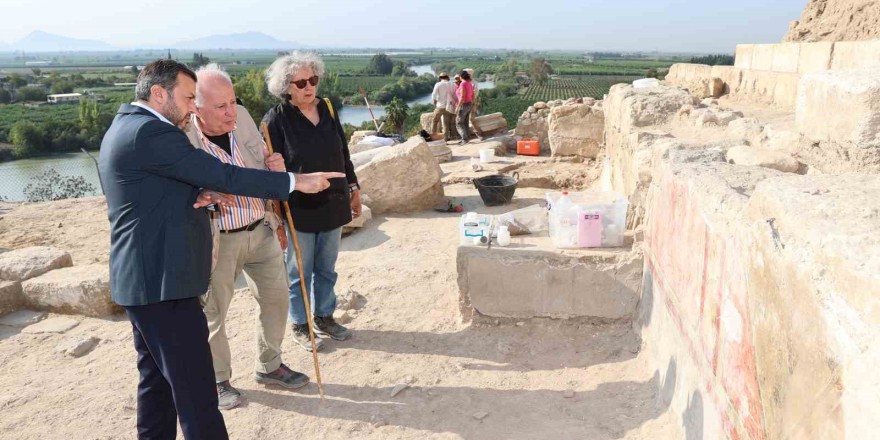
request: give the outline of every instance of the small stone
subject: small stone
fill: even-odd
[[[542,102],[537,102],[534,104],[534,108],[539,110],[548,108],[548,106],[546,102],[544,102],[540,101]]]
[[[380,427],[388,425],[387,424],[387,422],[378,416],[374,415],[370,417],[370,421],[371,425],[376,428]]]
[[[79,322],[73,319],[62,317],[55,318],[51,318],[29,326],[24,328],[21,332],[28,334],[51,333],[63,333],[77,326]]]
[[[394,387],[391,392],[391,397],[395,397],[403,391],[409,387],[409,384],[399,384]]]
[[[521,327],[525,325],[525,324],[526,323],[521,321],[516,323],[516,326]]]
[[[486,418],[489,414],[489,412],[484,411],[480,411],[478,412],[473,414],[473,417],[477,420],[482,420]]]
[[[336,322],[340,324],[347,324],[351,322],[352,318],[348,310],[344,311],[336,310],[333,315]]]
[[[40,321],[46,317],[46,312],[36,311],[22,310],[5,315],[0,318],[0,325],[3,325],[13,327],[25,327]]]
[[[501,325],[500,324],[500,320],[495,319],[497,320],[494,321],[494,325],[497,326]]]
[[[536,108],[534,106],[530,106],[527,108],[527,112],[530,113],[534,113],[536,112]]]
[[[563,393],[563,397],[569,399],[574,397],[575,396],[575,392],[572,390],[565,390]]]
[[[100,341],[97,337],[89,337],[87,338],[80,338],[72,340],[59,344],[56,348],[56,350],[71,357],[78,358],[90,352]]]

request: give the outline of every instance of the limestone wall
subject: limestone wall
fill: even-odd
[[[800,81],[803,75],[828,71],[838,71],[862,69],[875,69],[880,67],[880,40],[874,41],[855,41],[761,44],[739,44],[736,50],[735,66],[712,66],[689,64],[677,64],[672,66],[665,80],[671,84],[687,89],[697,98],[716,97],[728,93],[731,98],[775,107],[783,110],[794,111],[796,106]]]
[[[682,141],[663,130],[681,111],[693,107],[693,96],[684,90],[665,86],[639,90],[622,84],[612,88],[605,103],[607,153],[612,162],[614,188],[629,195],[644,236],[645,272],[636,326],[641,330],[643,350],[661,376],[660,400],[681,414],[688,438],[760,440],[805,439],[868,439],[877,436],[873,421],[880,410],[880,376],[870,370],[880,356],[880,264],[880,176],[875,174],[803,175],[784,173],[765,167],[727,164],[731,148],[710,142]],[[877,131],[875,73],[830,72],[806,75],[815,94],[804,97],[804,120],[824,119],[824,128],[797,128],[810,137],[826,137],[822,142],[865,146]],[[819,112],[822,104],[841,121]]]

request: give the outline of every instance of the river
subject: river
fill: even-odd
[[[340,121],[344,123],[348,123],[359,127],[363,122],[371,120],[370,110],[365,106],[349,106],[344,106],[340,113]],[[436,74],[430,65],[419,65],[409,67],[412,71],[419,75],[429,73],[436,76]],[[427,104],[431,104],[432,100],[431,93],[406,102],[408,106]],[[383,106],[373,106],[373,114],[377,120],[386,114]],[[495,86],[493,81],[477,82],[477,87],[484,90],[494,88]]]
[[[24,189],[27,185],[35,182],[35,178],[47,170],[55,170],[60,176],[71,177],[81,176],[94,187],[95,191],[88,195],[96,195],[101,194],[99,178],[94,162],[85,153],[68,153],[47,157],[18,160],[0,163],[0,198],[4,198],[9,201],[25,201]],[[97,155],[97,151],[91,154]]]

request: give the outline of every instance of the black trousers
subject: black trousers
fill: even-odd
[[[130,306],[125,308],[133,327],[134,345],[138,355],[138,368],[140,375],[138,387],[137,429],[139,440],[175,440],[178,417],[185,439],[190,440],[227,440],[228,436],[223,418],[219,411],[206,319],[198,299],[194,298],[168,301],[142,306]]]

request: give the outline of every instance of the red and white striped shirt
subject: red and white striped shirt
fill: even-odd
[[[219,226],[222,231],[237,229],[247,226],[265,217],[265,201],[258,198],[239,196],[234,196],[234,204],[227,207],[219,206]],[[235,130],[229,133],[231,155],[209,140],[198,127],[197,121],[193,120],[201,141],[201,148],[213,156],[225,163],[245,168],[244,160],[239,156],[235,135]]]

